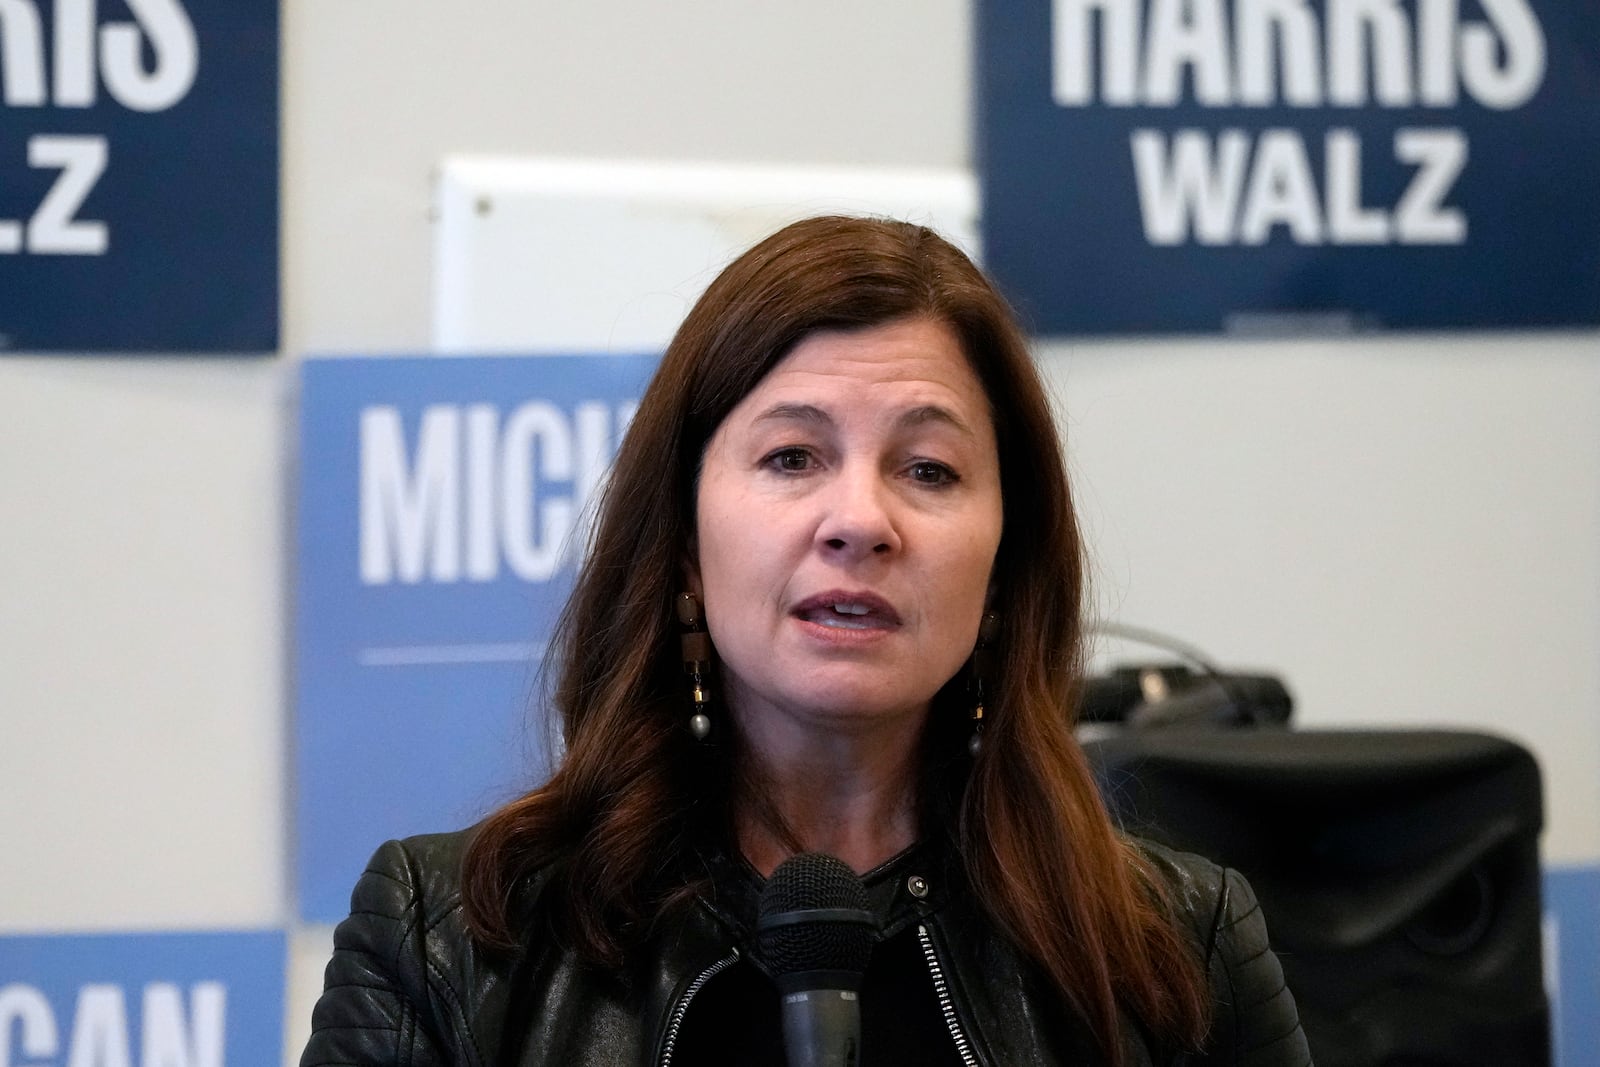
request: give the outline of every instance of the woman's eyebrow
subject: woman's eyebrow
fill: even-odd
[[[832,424],[833,420],[829,414],[820,408],[810,404],[788,403],[779,403],[763,411],[753,419],[753,423],[760,423],[768,421],[796,421],[821,424]]]
[[[931,422],[944,424],[969,437],[977,436],[965,420],[949,408],[935,404],[924,404],[904,411],[895,416],[892,424],[897,428],[912,428]],[[785,422],[803,422],[829,426],[835,422],[829,413],[816,405],[801,403],[779,403],[758,414],[752,422],[759,423],[770,421]]]
[[[907,410],[899,415],[895,421],[896,426],[902,428],[911,428],[930,422],[934,422],[947,425],[967,437],[976,439],[977,435],[971,426],[954,411],[941,405],[929,404]]]

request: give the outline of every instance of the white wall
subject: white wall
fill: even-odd
[[[970,14],[965,3],[651,4],[481,0],[449,11],[413,0],[285,0],[283,50],[284,351],[276,360],[0,358],[0,686],[1,924],[6,930],[270,925],[288,918],[286,550],[293,372],[303,354],[421,350],[428,339],[430,170],[446,152],[493,152],[650,159],[971,166]],[[1305,723],[1424,723],[1496,727],[1534,745],[1547,772],[1547,856],[1567,862],[1600,858],[1600,448],[1600,335],[1592,333],[1245,344],[1195,341],[1046,346],[1044,362],[1061,389],[1088,527],[1097,545],[1102,611],[1200,642],[1224,662],[1278,669],[1291,681]],[[327,933],[297,937],[289,1061],[295,1058]]]

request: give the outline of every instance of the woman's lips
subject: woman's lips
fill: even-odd
[[[901,619],[893,607],[881,597],[864,591],[832,590],[806,598],[794,607],[793,614],[803,621],[832,630],[841,631],[880,631],[899,627]]]

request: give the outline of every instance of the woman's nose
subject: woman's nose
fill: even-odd
[[[818,530],[818,538],[830,551],[854,555],[886,554],[899,550],[900,538],[893,514],[889,487],[885,486],[876,472],[845,471],[826,492],[825,513]]]

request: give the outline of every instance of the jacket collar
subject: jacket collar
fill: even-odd
[[[881,937],[893,937],[909,925],[942,909],[950,898],[953,879],[959,877],[959,866],[950,861],[945,850],[925,841],[913,845],[861,875],[872,910],[878,918]],[[719,847],[703,857],[710,880],[699,901],[729,932],[735,942],[760,967],[759,955],[748,951],[753,945],[761,894],[766,880],[741,856]]]

